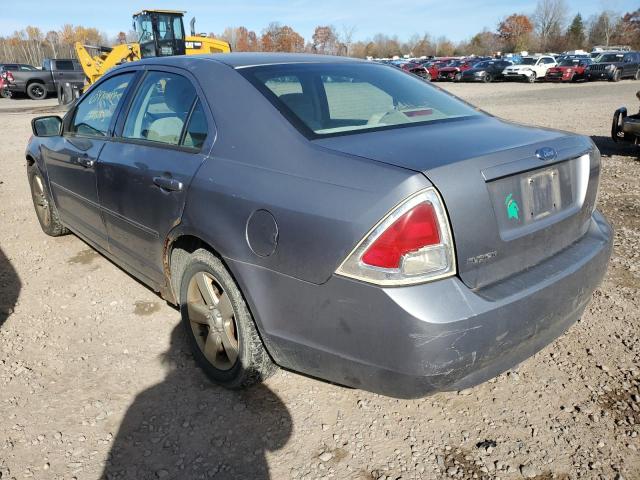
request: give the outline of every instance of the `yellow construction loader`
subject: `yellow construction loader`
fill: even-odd
[[[185,12],[172,10],[143,10],[133,15],[133,28],[139,38],[137,42],[120,44],[112,47],[93,46],[83,45],[80,41],[75,44],[76,53],[90,86],[111,68],[122,63],[136,61],[142,58],[177,55],[188,55],[208,53],[227,53],[231,51],[230,45],[225,41],[206,37],[204,34],[196,35],[195,30],[195,19],[191,20],[191,35],[186,37],[183,22],[183,17]],[[95,52],[92,56],[91,51]]]

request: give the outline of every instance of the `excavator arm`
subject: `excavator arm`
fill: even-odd
[[[138,43],[120,44],[110,48],[104,47],[97,47],[84,45],[80,42],[76,42],[74,45],[77,57],[81,65],[88,82],[91,85],[110,69],[122,63],[141,60],[140,47]],[[98,52],[96,55],[91,55],[88,49],[92,49]]]

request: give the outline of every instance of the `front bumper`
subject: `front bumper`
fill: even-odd
[[[454,81],[456,76],[461,74],[459,73],[461,72],[451,71],[448,71],[444,72],[439,72],[438,76],[438,80],[443,81]]]
[[[587,80],[602,80],[604,79],[609,80],[613,77],[612,76],[610,72],[606,70],[602,70],[604,71],[590,71],[586,72],[586,76]]]
[[[555,82],[559,82],[570,81],[574,78],[574,74],[564,73],[558,73],[552,72],[546,74],[545,79],[546,81]]]
[[[336,276],[321,285],[308,283],[261,268],[227,259],[227,263],[238,280],[250,306],[267,349],[275,361],[282,367],[341,384],[400,398],[413,398],[437,391],[462,389],[481,383],[512,367],[537,352],[560,335],[581,316],[593,292],[605,274],[611,251],[612,230],[603,217],[595,212],[587,233],[576,243],[539,265],[491,286],[473,292],[456,277],[420,285],[395,288],[383,288]]]
[[[485,79],[485,75],[480,76],[472,75],[465,75],[463,74],[460,80],[460,81],[465,82],[483,82]]]
[[[509,80],[525,80],[529,78],[529,75],[524,73],[514,72],[504,72],[503,75],[504,79]]]

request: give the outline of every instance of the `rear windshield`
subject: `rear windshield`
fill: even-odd
[[[429,123],[452,119],[461,119],[481,115],[474,108],[418,78],[391,67],[372,63],[351,63],[347,64],[283,64],[246,68],[238,70],[255,86],[303,133],[311,137],[335,135]]]
[[[537,59],[535,58],[523,58],[520,62],[521,65],[533,65],[536,63]]]

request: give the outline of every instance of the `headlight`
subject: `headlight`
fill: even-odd
[[[611,70],[615,68],[616,67],[612,64],[610,64],[606,66],[607,71],[608,70]]]
[[[574,71],[570,68],[566,70],[567,73],[571,73]]]

